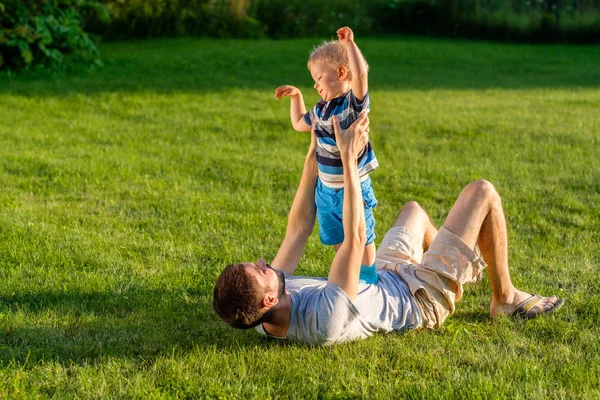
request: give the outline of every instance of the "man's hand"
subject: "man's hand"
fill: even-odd
[[[279,100],[282,96],[287,97],[293,97],[301,94],[300,90],[297,88],[293,86],[288,85],[284,85],[275,89],[275,98]]]
[[[354,42],[354,35],[352,30],[348,27],[343,27],[337,30],[337,32],[338,38],[341,44],[344,46]]]
[[[342,158],[351,159],[356,160],[359,154],[368,142],[369,136],[369,120],[366,112],[363,112],[347,129],[343,130],[341,129],[339,121],[337,117],[332,118],[337,145],[340,150]]]

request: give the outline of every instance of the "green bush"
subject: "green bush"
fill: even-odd
[[[112,22],[109,27],[97,18],[92,18],[86,23],[89,30],[109,40],[122,39],[132,39],[175,36],[195,36],[255,38],[264,36],[263,30],[254,17],[257,1],[243,0],[130,0],[126,1],[116,0],[100,0],[109,10]]]
[[[275,38],[323,36],[334,36],[337,29],[346,25],[350,26],[358,33],[368,33],[373,31],[374,23],[372,10],[383,2],[373,1],[369,2],[363,1],[332,0],[326,1],[318,0],[291,1],[287,0],[256,0],[255,17],[264,28],[267,36]]]
[[[446,36],[481,38],[498,40],[552,42],[562,41],[569,42],[600,42],[600,2],[595,0],[433,0],[424,6],[431,8],[429,13],[432,17],[427,22],[428,28],[436,34]],[[410,7],[420,2],[421,6],[426,2],[415,0],[413,1],[403,1],[403,6]]]
[[[107,39],[146,38],[168,36],[199,36],[255,38],[260,37],[281,38],[323,36],[335,36],[335,29],[348,24],[359,34],[415,33],[500,40],[539,41],[571,41],[598,42],[600,38],[600,3],[596,0],[353,0],[104,0],[100,0],[110,11],[113,22],[109,25],[102,24],[97,18],[89,19],[87,27],[93,32]]]
[[[89,30],[107,39],[146,38],[168,36],[204,36],[225,38],[230,37],[251,38],[270,37],[274,38],[301,37],[320,35],[334,35],[337,28],[346,25],[352,26],[357,32],[364,33],[378,32],[373,16],[374,12],[386,7],[390,0],[359,0],[350,2],[345,0],[163,0],[100,0],[110,11],[112,20],[110,28],[94,20],[89,21]]]
[[[107,22],[108,16],[106,8],[101,4],[95,1],[73,0],[0,0],[0,69],[10,69],[17,70],[36,65],[63,65],[67,59],[92,65],[100,63],[99,52],[95,42],[83,28],[83,13],[93,12],[101,19]]]

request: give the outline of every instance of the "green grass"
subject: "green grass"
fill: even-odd
[[[308,50],[320,40],[260,41],[167,40],[105,44],[102,48],[106,66],[96,72],[48,76],[35,73],[0,78],[0,398],[195,398],[199,397],[244,398],[598,398],[600,394],[600,246],[600,47],[511,45],[413,38],[359,39],[370,66],[372,141],[381,166],[372,176],[380,205],[376,210],[378,244],[402,203],[417,199],[440,225],[462,186],[479,177],[491,180],[502,195],[508,216],[512,277],[518,287],[543,294],[555,293],[567,300],[564,308],[555,315],[527,322],[488,318],[490,291],[487,278],[480,285],[468,287],[455,315],[437,332],[393,334],[330,348],[313,348],[267,340],[252,332],[230,330],[216,319],[211,308],[213,281],[227,262],[273,258],[282,235],[310,137],[291,131],[287,102],[273,100],[274,87],[292,83],[302,88],[309,107],[317,100],[305,63]],[[333,255],[313,234],[297,273],[325,276]]]

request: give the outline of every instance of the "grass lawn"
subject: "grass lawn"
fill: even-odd
[[[168,40],[103,44],[105,67],[95,72],[52,76],[30,73],[0,78],[0,398],[188,398],[209,397],[232,398],[599,398],[600,386],[600,46],[532,46],[414,38],[357,39],[370,64],[371,138],[381,167],[371,175],[380,204],[376,211],[378,244],[404,201],[417,200],[440,225],[463,185],[480,177],[491,181],[503,197],[508,219],[512,276],[516,286],[541,294],[557,294],[567,301],[560,313],[528,322],[489,318],[490,291],[487,278],[477,286],[468,286],[455,314],[439,331],[384,335],[331,348],[314,348],[264,339],[254,332],[232,330],[216,320],[211,307],[213,282],[226,263],[273,257],[284,234],[288,209],[295,191],[310,136],[292,131],[287,100],[275,101],[272,90],[282,83],[301,87],[309,108],[318,100],[305,66],[308,50],[321,40],[260,41]],[[320,244],[314,232],[297,273],[326,276],[334,252]]]

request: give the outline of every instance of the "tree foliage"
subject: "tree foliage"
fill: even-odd
[[[353,0],[126,0],[99,0],[109,8],[113,19],[111,24],[107,25],[91,20],[89,26],[92,31],[108,39],[162,37],[167,36],[254,37],[286,38],[331,35],[339,26],[350,25],[359,34],[419,33],[445,36],[526,41],[586,41],[591,42],[600,40],[600,1],[596,0]]]
[[[108,12],[105,6],[96,1],[74,0],[0,0],[0,68],[17,70],[36,65],[62,65],[68,60],[75,60],[94,65],[100,63],[99,52],[94,40],[83,28],[84,14],[94,13],[96,18],[103,21],[108,21]]]

